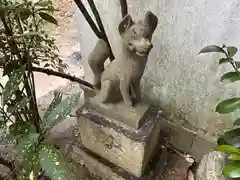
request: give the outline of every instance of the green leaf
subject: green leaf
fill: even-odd
[[[211,46],[207,46],[200,51],[199,54],[203,53],[216,52],[225,53],[225,52],[221,47],[214,45],[209,45]]]
[[[22,21],[27,20],[30,16],[32,13],[30,10],[31,9],[26,8],[22,8],[19,13],[20,16]]]
[[[22,81],[23,76],[25,72],[25,66],[22,67],[16,70],[10,75],[9,79],[6,84],[4,89],[3,96],[3,101],[4,105],[8,100],[10,100],[13,94],[17,91],[19,87],[18,87],[19,85]]]
[[[9,60],[6,60],[6,62],[5,67],[3,72],[3,76],[7,75],[11,75],[9,74],[11,73],[15,70],[19,68],[19,65],[17,61],[10,61],[9,63]]]
[[[46,21],[50,23],[52,23],[56,25],[58,25],[57,20],[52,16],[44,12],[39,12],[40,17]]]
[[[51,111],[48,116],[46,122],[46,129],[51,128],[62,120],[63,120],[67,117],[66,116],[70,114],[72,110],[75,106],[79,98],[80,94],[80,92],[76,93],[75,93],[63,100],[60,104],[56,106],[56,108]]]
[[[240,148],[240,128],[237,128],[226,132],[222,135],[219,137],[218,141],[218,145],[231,145],[237,148]]]
[[[38,150],[37,152],[36,148],[32,147],[27,149],[23,156],[23,160],[22,164],[23,168],[20,171],[20,180],[24,180],[28,179],[32,171],[33,173],[33,179],[37,179],[38,173],[39,175],[40,168],[40,164]]]
[[[50,6],[46,8],[40,8],[36,10],[38,11],[41,12],[39,11],[54,13],[52,12],[61,11],[58,9],[56,9],[52,6]]]
[[[35,176],[38,174],[39,170],[39,158],[37,150],[39,135],[40,134],[34,133],[28,133],[30,134],[26,134],[19,139],[17,145],[15,149],[16,152],[23,157],[23,167],[20,172],[20,174],[21,180],[24,180],[29,179],[29,176],[32,170],[34,172]]]
[[[0,17],[4,17],[6,13],[10,10],[10,7],[4,6],[2,5],[4,4],[0,4]]]
[[[236,126],[240,126],[240,118],[236,119],[236,120],[233,125]]]
[[[231,153],[240,155],[240,150],[239,152],[238,148],[235,147],[230,145],[221,145],[217,147],[217,149],[218,151]]]
[[[219,61],[219,65],[226,63],[230,62],[228,61],[233,61],[233,59],[231,58],[221,58]]]
[[[46,7],[50,5],[52,5],[52,1],[41,1],[34,4],[37,6]]]
[[[28,97],[23,98],[20,102],[18,102],[12,107],[13,106],[8,106],[7,112],[8,111],[10,113],[15,112],[22,109],[23,107],[27,106],[28,102],[29,104],[30,98]]]
[[[220,114],[227,114],[235,111],[239,109],[240,107],[240,98],[234,98],[226,100],[225,100],[219,103],[216,108],[216,109],[214,110]]]
[[[54,108],[56,108],[56,106],[60,104],[62,100],[62,93],[59,91],[54,91],[54,97],[52,101],[49,106],[44,115],[44,118],[42,119],[46,119],[50,113],[51,113]]]
[[[228,54],[231,58],[232,57],[237,53],[238,49],[236,47],[232,46],[228,46],[227,48]]]
[[[21,153],[21,155],[25,155],[23,154],[28,153],[28,150],[33,148],[37,146],[38,145],[38,141],[39,135],[38,133],[31,133],[27,134],[23,136],[19,139],[15,149],[18,154]]]
[[[238,161],[234,161],[229,163],[225,166],[225,167],[223,171],[223,174],[228,177],[233,178],[239,178],[240,176],[240,162]]]
[[[40,36],[39,32],[27,32],[29,33],[17,34],[12,36],[12,38],[18,38],[30,36]]]
[[[36,131],[35,127],[32,125],[26,122],[17,122],[13,124],[9,127],[9,131],[12,136],[23,136],[31,133],[35,133]]]
[[[39,156],[40,158],[40,162],[41,166],[48,176],[50,176],[52,180],[67,180],[67,173],[64,167],[61,156],[57,149],[52,146],[43,145],[43,146],[40,150]]]
[[[236,154],[232,154],[231,156],[231,160],[238,161],[240,161],[240,155]]]
[[[225,73],[221,78],[221,81],[225,83],[234,82],[240,80],[240,73],[236,72],[227,72],[229,73]]]
[[[60,104],[62,100],[62,93],[59,91],[55,91],[54,93],[54,97],[48,108],[45,113],[43,117],[43,126],[47,125],[45,124],[49,115],[53,110],[55,107],[56,109],[56,106]]]

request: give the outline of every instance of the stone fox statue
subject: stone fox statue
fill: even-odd
[[[114,60],[104,69],[104,63],[109,56],[109,49],[106,42],[100,39],[92,52],[89,57],[89,64],[94,74],[94,84],[95,88],[100,90],[97,94],[95,98],[98,102],[104,103],[113,102],[119,100],[119,98],[123,99],[124,103],[129,107],[133,107],[133,102],[131,96],[134,96],[136,101],[141,99],[140,81],[144,71],[149,53],[153,46],[151,41],[153,32],[156,28],[158,23],[158,19],[152,12],[148,11],[145,15],[144,20],[136,23],[133,21],[130,15],[126,15],[122,20],[118,28],[120,34],[122,38],[122,48],[121,57]]]

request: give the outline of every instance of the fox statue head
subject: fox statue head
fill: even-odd
[[[124,17],[120,23],[118,29],[123,41],[124,48],[128,51],[134,53],[138,56],[143,57],[147,57],[153,46],[152,41],[151,43],[153,32],[154,32],[156,28],[158,23],[158,17],[151,12],[149,10],[145,15],[145,17],[143,21],[139,21],[136,23],[134,22],[129,14]]]

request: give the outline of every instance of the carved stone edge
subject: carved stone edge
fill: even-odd
[[[93,158],[97,161],[98,161],[102,164],[110,168],[113,172],[121,177],[125,178],[123,179],[132,180],[136,180],[140,179],[138,178],[126,171],[122,169],[122,168],[115,165],[104,158],[103,158],[95,153],[82,146],[80,147],[76,147],[79,148],[84,152]]]
[[[148,120],[147,116],[150,112],[150,109],[151,105],[149,105],[149,106],[145,112],[143,114],[138,121],[138,123],[129,123],[125,121],[129,121],[133,121],[130,119],[128,119],[121,115],[122,114],[106,113],[106,110],[104,110],[96,104],[95,103],[91,101],[91,99],[85,104],[89,104],[89,107],[90,105],[92,109],[94,109],[99,112],[102,113],[110,118],[114,119],[120,122],[121,123],[125,123],[127,125],[132,127],[136,129],[140,129],[147,121]],[[125,120],[124,122],[122,119],[124,118]]]
[[[148,116],[147,114],[146,119],[147,119],[140,129],[135,129],[118,122],[117,122],[102,115],[98,113],[93,109],[89,107],[84,105],[77,111],[77,117],[79,121],[82,115],[83,116],[88,119],[102,126],[114,129],[116,132],[124,134],[127,137],[135,141],[140,142],[146,142],[148,139],[155,125],[155,124],[160,122],[162,118],[161,116],[161,112],[160,108],[154,105],[150,105]]]
[[[94,174],[88,167],[89,163],[91,167],[92,163],[89,160],[89,158],[93,161],[97,163],[97,167],[102,166],[109,169],[110,171],[118,177],[121,177],[115,179],[136,180],[148,180],[152,179],[157,175],[158,175],[160,170],[159,167],[159,163],[161,163],[165,161],[162,160],[166,158],[166,153],[167,152],[163,151],[162,146],[157,146],[153,153],[152,152],[153,157],[148,163],[148,165],[142,177],[137,177],[121,168],[110,162],[106,159],[98,155],[90,150],[86,148],[80,143],[73,145],[72,150],[71,157],[72,155],[72,160],[76,162],[84,165],[88,168],[89,172],[90,172]],[[158,143],[161,144],[163,143],[163,138],[159,139]],[[78,158],[75,158],[77,154]],[[84,158],[80,157],[84,156]],[[84,161],[86,160],[87,162]]]

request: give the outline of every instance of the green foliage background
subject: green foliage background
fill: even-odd
[[[238,117],[233,125],[233,129],[226,132],[221,136],[219,137],[217,150],[225,152],[228,158],[227,162],[223,170],[223,174],[228,177],[236,179],[240,178],[240,120]],[[211,45],[202,49],[199,54],[203,53],[218,52],[224,54],[225,57],[219,60],[219,65],[222,65],[226,63],[230,63],[233,67],[233,71],[227,72],[221,76],[221,81],[224,83],[228,83],[235,82],[240,80],[240,74],[239,70],[240,66],[240,61],[233,60],[238,50],[235,46],[228,46],[224,45],[221,47],[215,45]],[[235,97],[230,99],[224,100],[217,104],[215,111],[220,114],[228,114],[240,110],[240,97]]]

